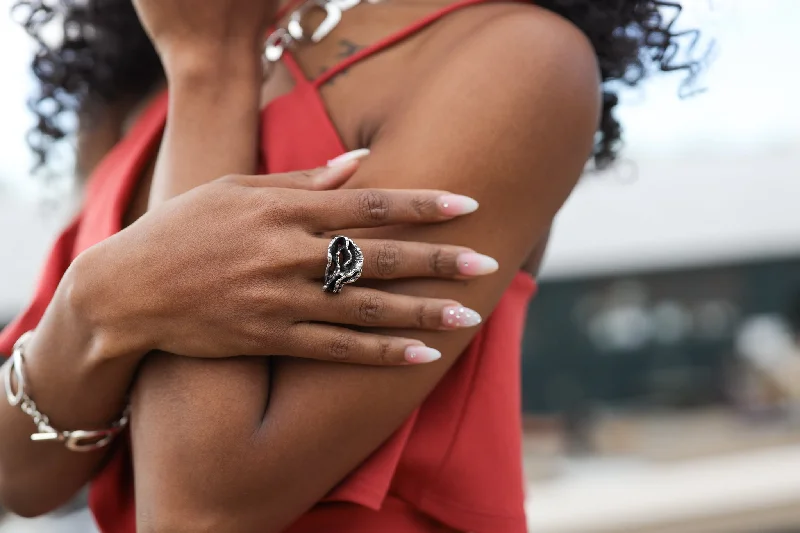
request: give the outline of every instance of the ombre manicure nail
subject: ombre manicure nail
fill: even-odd
[[[479,206],[477,201],[469,197],[461,195],[454,195],[443,195],[438,198],[437,201],[441,213],[448,216],[459,216],[468,214],[477,210]]]
[[[444,308],[443,313],[443,323],[446,328],[464,328],[473,327],[481,323],[482,319],[480,315],[474,310],[461,306],[449,306]]]
[[[437,360],[441,358],[441,353],[435,349],[423,346],[408,346],[405,351],[405,359],[408,363],[417,364],[429,363]]]
[[[357,149],[343,154],[332,159],[328,161],[327,166],[332,167],[340,166],[355,160],[360,160],[370,155],[370,150],[365,148]]]
[[[481,254],[473,252],[460,253],[457,257],[457,268],[459,273],[468,276],[478,276],[490,274],[498,270],[499,266],[498,262],[491,257]]]

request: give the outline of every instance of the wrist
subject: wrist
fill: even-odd
[[[240,43],[230,43],[207,46],[197,43],[192,45],[174,46],[169,53],[162,53],[162,60],[167,78],[171,87],[176,86],[220,85],[232,83],[253,83],[260,85],[263,75],[261,59],[262,43],[249,43],[244,41]]]
[[[134,301],[122,287],[124,276],[107,276],[104,244],[100,244],[80,254],[72,263],[63,277],[55,296],[65,316],[72,322],[74,329],[84,341],[87,362],[91,364],[102,364],[111,360],[127,360],[135,364],[152,348],[145,329],[136,327],[143,321],[137,320]]]

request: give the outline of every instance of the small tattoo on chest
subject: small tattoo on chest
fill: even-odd
[[[349,57],[355,54],[365,47],[353,42],[346,39],[342,39],[339,43],[341,49],[338,55],[339,58],[344,59]]]
[[[339,48],[339,52],[336,54],[337,59],[344,60],[354,55],[366,47],[346,39],[341,39],[338,44]],[[335,79],[348,73],[349,68],[346,68],[337,73],[324,83],[324,85],[332,85]],[[321,69],[321,74],[329,70],[325,65]]]

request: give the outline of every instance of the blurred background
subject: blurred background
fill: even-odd
[[[530,309],[525,345],[524,374],[525,451],[529,489],[528,513],[531,531],[539,533],[800,533],[800,103],[797,99],[800,3],[794,0],[689,0],[681,26],[702,28],[705,36],[716,40],[714,60],[700,83],[708,90],[687,100],[677,98],[681,76],[661,76],[640,90],[625,92],[620,114],[627,132],[623,160],[608,173],[586,176],[557,219],[539,294]],[[26,176],[31,163],[23,138],[31,120],[24,103],[31,83],[27,73],[30,46],[22,32],[0,16],[0,73],[0,251],[0,324],[20,310],[31,293],[45,251],[74,208],[80,191],[58,175],[45,187]],[[57,516],[33,521],[0,518],[0,533],[92,531],[91,520],[78,502]],[[68,177],[70,162],[65,158],[63,175]]]

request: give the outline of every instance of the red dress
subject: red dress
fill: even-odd
[[[526,532],[521,444],[521,342],[526,308],[536,288],[532,277],[520,272],[464,353],[431,394],[403,426],[322,501],[301,517],[286,533],[421,533],[454,529],[479,533],[519,533]],[[167,100],[164,94],[150,106],[129,133],[100,164],[88,184],[84,209],[54,244],[31,306],[0,334],[0,353],[10,353],[13,342],[25,331],[36,327],[69,263],[85,249],[121,230],[122,219],[136,184],[157,148],[166,117]],[[284,54],[286,64],[296,79],[295,90],[269,103],[263,112],[262,155],[265,172],[277,173],[322,166],[330,159],[346,151],[317,90],[320,85],[345,68],[401,40],[451,12],[484,0],[469,0],[438,11],[409,28],[360,52],[315,80],[307,80],[289,54]],[[135,508],[129,439],[120,438],[109,462],[92,482],[90,505],[102,533],[135,533]]]

